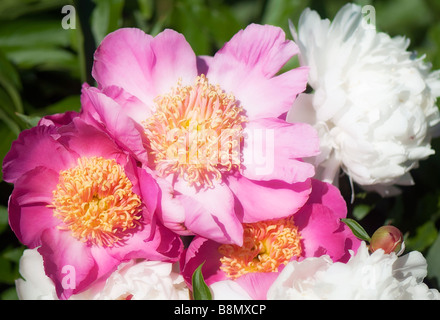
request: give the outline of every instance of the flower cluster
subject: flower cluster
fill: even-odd
[[[407,52],[408,42],[401,38],[393,38],[364,26],[359,6],[345,5],[331,24],[308,9],[302,14],[297,31],[292,27],[295,42],[287,39],[283,30],[274,26],[252,24],[232,37],[214,56],[196,56],[183,35],[168,29],[153,37],[138,29],[124,28],[109,34],[95,52],[92,74],[98,86],[82,85],[81,111],[46,116],[34,127],[21,133],[3,162],[3,179],[15,185],[9,201],[9,223],[19,240],[28,247],[21,260],[20,272],[24,278],[16,281],[18,296],[23,299],[189,299],[198,288],[191,279],[199,267],[214,299],[288,299],[403,298],[440,299],[440,294],[423,283],[426,272],[426,260],[416,251],[399,258],[403,247],[400,232],[387,227],[373,236],[369,245],[357,237],[346,223],[347,205],[335,182],[340,168],[354,181],[365,187],[391,195],[395,184],[412,183],[409,172],[419,161],[433,153],[429,145],[432,129],[440,120],[435,101],[440,94],[440,74],[429,70],[428,65]],[[281,69],[294,55],[299,55],[301,66],[281,73]],[[314,91],[304,94],[308,83]]]

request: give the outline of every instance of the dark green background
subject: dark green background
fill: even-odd
[[[0,5],[0,157],[1,161],[20,132],[36,123],[41,116],[80,108],[79,97],[82,82],[88,82],[94,85],[90,72],[94,49],[106,34],[120,27],[137,27],[154,36],[165,28],[172,28],[184,34],[196,53],[212,55],[239,30],[245,27],[251,22],[276,25],[284,28],[289,39],[288,18],[296,25],[302,10],[308,6],[318,11],[322,17],[332,18],[347,1],[267,0],[241,0],[237,1],[215,0],[86,0],[73,1],[58,0],[1,0]],[[440,156],[436,155],[420,163],[420,167],[412,172],[416,182],[415,186],[404,188],[402,195],[394,198],[383,199],[376,194],[368,194],[357,189],[354,203],[350,204],[351,190],[346,177],[341,177],[341,188],[349,206],[349,217],[356,219],[370,234],[381,225],[391,223],[400,228],[405,235],[407,250],[417,250],[422,252],[428,260],[428,277],[426,281],[430,287],[439,288],[440,278]],[[375,6],[377,29],[393,35],[404,35],[412,40],[410,48],[420,55],[426,54],[426,60],[432,62],[434,69],[440,69],[440,0],[389,0],[385,1],[353,1],[361,5],[369,4]],[[0,299],[17,299],[13,282],[18,276],[18,261],[24,248],[17,240],[7,224],[7,202],[13,186],[0,181]],[[61,12],[63,5],[73,5],[76,10],[76,28],[66,30],[60,25],[64,16]],[[435,139],[432,146],[440,152],[440,139]],[[293,61],[287,67],[293,67],[297,62]]]

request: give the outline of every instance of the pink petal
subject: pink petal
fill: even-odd
[[[114,159],[118,161],[118,163],[122,163],[126,162],[127,156],[111,137],[103,131],[79,118],[75,118],[70,125],[60,128],[58,132],[62,135],[58,140],[65,145],[71,150],[82,157],[102,157],[108,159]]]
[[[221,265],[220,258],[222,257],[218,251],[219,244],[215,242],[202,237],[196,237],[192,241],[182,258],[180,264],[181,268],[181,272],[187,284],[191,289],[191,280],[194,272],[203,262],[204,264],[201,270],[205,281],[209,285],[217,281],[226,280],[226,275],[219,269]]]
[[[160,220],[166,227],[180,235],[193,235],[193,232],[187,229],[185,225],[185,209],[180,201],[175,196],[175,192],[171,183],[159,177],[156,180],[160,188],[160,201],[158,202],[158,206],[157,215]]]
[[[276,272],[269,272],[267,273],[249,273],[242,276],[235,281],[249,294],[252,299],[257,300],[267,300],[267,293],[269,289],[280,273]]]
[[[238,33],[216,53],[212,60],[204,60],[208,65],[207,77],[211,83],[218,84],[226,92],[234,94],[241,104],[250,120],[267,117],[277,117],[289,110],[296,96],[307,88],[308,67],[294,69],[277,76],[274,76],[288,60],[299,52],[294,42],[285,39],[285,35],[281,28],[266,25],[264,26],[252,24]]]
[[[50,126],[52,125],[58,127],[69,124],[71,122],[72,122],[73,118],[77,117],[81,114],[80,113],[73,111],[68,111],[68,112],[50,115],[44,117],[39,121],[38,125],[43,126]]]
[[[294,55],[298,54],[299,50],[296,44],[292,41],[286,40],[284,31],[281,28],[268,25],[251,24],[247,28],[236,33],[229,42],[226,43],[216,54],[214,58],[217,59],[221,58],[242,64],[250,71],[255,71],[267,78],[273,77]]]
[[[237,216],[235,210],[235,199],[229,187],[222,183],[214,183],[214,188],[197,190],[193,187],[189,186],[186,181],[177,181],[173,188],[181,194],[175,196],[181,203],[185,210],[185,226],[195,234],[214,240],[221,243],[233,243],[238,245],[242,245],[243,235],[243,228],[241,222]]]
[[[43,167],[38,167],[26,173],[16,181],[14,188],[9,201],[9,222],[12,229],[15,233],[17,237],[22,243],[31,248],[38,247],[41,243],[40,238],[43,231],[48,228],[56,228],[59,222],[53,215],[53,210],[47,207],[52,203],[52,191],[56,189],[59,177],[58,173]]]
[[[243,163],[244,167],[242,174],[249,179],[258,180],[281,180],[291,183],[302,182],[313,176],[315,172],[313,164],[305,163],[300,158],[313,156],[319,153],[319,140],[316,130],[306,124],[291,124],[279,119],[273,118],[268,118],[251,121],[247,124],[244,131],[245,141],[243,151]]]
[[[289,216],[297,212],[306,202],[311,191],[311,183],[310,179],[302,183],[288,184],[282,181],[277,180],[267,181],[252,181],[242,176],[238,178],[231,175],[228,179],[228,184],[231,189],[237,198],[240,205],[243,211],[243,222],[250,223],[266,220],[282,218]]]
[[[84,115],[83,117],[97,124],[98,128],[104,131],[118,144],[125,149],[133,153],[139,161],[146,164],[148,161],[148,157],[147,152],[144,146],[143,135],[136,122],[127,116],[126,111],[118,103],[95,88],[88,88],[84,86],[82,93],[82,103]]]
[[[50,229],[46,229],[42,237],[42,245],[38,250],[43,257],[44,261],[45,272],[54,282],[57,294],[60,299],[67,299],[73,294],[81,292],[97,279],[99,268],[92,256],[89,248],[83,243],[71,237],[70,232],[61,232],[55,228]]]
[[[126,171],[127,175],[133,183],[133,190],[141,196],[142,201],[145,206],[148,213],[148,217],[151,218],[156,210],[158,204],[159,198],[159,187],[156,181],[150,173],[145,169],[136,167]],[[130,177],[129,172],[133,170],[137,173],[136,179]],[[139,188],[139,190],[136,189]]]
[[[102,89],[102,93],[109,97],[118,103],[121,107],[126,115],[135,121],[139,125],[148,118],[152,115],[152,110],[146,107],[144,103],[136,97],[130,94],[123,89],[119,87],[115,86],[109,86]]]
[[[303,257],[318,257],[326,254],[330,256],[333,261],[339,261],[346,262],[350,257],[349,250],[356,251],[360,244],[360,242],[352,233],[345,224],[341,222],[339,218],[327,207],[323,205],[314,203],[316,204],[305,205],[302,210],[295,215],[295,223],[299,229],[302,240],[303,252]]]
[[[307,203],[307,204],[311,204],[316,203],[321,204],[327,207],[332,211],[336,218],[342,219],[347,217],[347,204],[341,194],[339,189],[332,184],[320,181],[321,180],[312,179],[312,192]]]
[[[111,33],[105,38],[97,49],[94,56],[95,60],[92,73],[101,88],[109,86],[117,86],[140,99],[148,108],[152,108],[154,98],[169,91],[171,87],[176,86],[178,79],[182,79],[183,84],[192,83],[197,75],[196,57],[190,46],[182,35],[172,30],[165,30],[154,38],[139,29],[129,28],[124,28]]]
[[[37,126],[21,132],[17,140],[13,142],[10,150],[3,160],[3,177],[5,181],[13,183],[22,175],[28,171],[40,166],[46,167],[52,169],[57,172],[70,166],[75,161],[75,157],[63,146],[54,139],[57,135],[55,126]]]
[[[182,242],[176,234],[165,228],[162,225],[153,223],[144,219],[144,224],[141,229],[124,239],[123,245],[106,248],[107,253],[119,261],[123,261],[131,259],[145,259],[159,261],[173,262],[177,261],[183,248]]]

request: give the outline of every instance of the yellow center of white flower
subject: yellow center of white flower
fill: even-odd
[[[83,157],[78,159],[78,166],[60,172],[58,185],[53,192],[53,201],[51,206],[54,216],[60,219],[62,223],[58,228],[62,230],[70,230],[73,236],[81,241],[95,245],[109,247],[114,245],[125,237],[129,231],[139,227],[142,216],[141,203],[139,196],[132,191],[132,184],[126,175],[124,169],[115,160],[105,159],[101,157]]]
[[[291,216],[289,218],[251,223],[244,224],[244,237],[242,246],[230,244],[224,244],[219,247],[218,251],[223,256],[220,260],[222,264],[220,268],[229,278],[234,280],[247,273],[259,272],[263,273],[272,272],[277,272],[280,265],[288,263],[292,258],[300,256],[302,251],[298,229],[295,225]]]
[[[156,106],[155,113],[143,123],[147,137],[150,143],[151,154],[153,155],[155,170],[161,175],[177,174],[191,185],[202,187],[212,187],[214,180],[220,181],[223,174],[240,168],[241,158],[240,150],[242,139],[243,124],[247,119],[242,109],[232,94],[227,94],[218,86],[211,85],[205,75],[196,77],[194,85],[190,86],[183,86],[179,83],[170,93],[155,98]]]

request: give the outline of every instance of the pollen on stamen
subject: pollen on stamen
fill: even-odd
[[[78,159],[78,166],[60,172],[58,185],[53,192],[53,201],[49,207],[53,209],[53,215],[62,221],[58,227],[62,230],[69,230],[74,237],[83,242],[94,245],[110,247],[115,245],[126,237],[129,232],[134,230],[140,226],[141,214],[141,201],[138,195],[132,191],[132,184],[126,175],[123,168],[114,159],[105,159],[101,157],[83,157]]]
[[[205,76],[201,75],[196,78],[193,86],[182,86],[180,82],[167,94],[159,96],[155,99],[156,107],[155,113],[143,123],[146,135],[150,143],[150,152],[154,159],[155,170],[162,176],[176,174],[185,180],[191,185],[202,187],[211,187],[214,181],[220,181],[224,175],[240,168],[243,124],[248,120],[243,110],[232,94],[227,94],[217,85],[210,84]]]
[[[272,272],[277,272],[279,267],[286,264],[293,259],[300,256],[302,251],[298,229],[295,225],[292,217],[289,218],[251,223],[244,224],[244,237],[242,246],[230,244],[223,244],[217,249],[222,256],[220,269],[225,273],[228,278],[234,280],[248,273],[259,272],[263,273]]]

